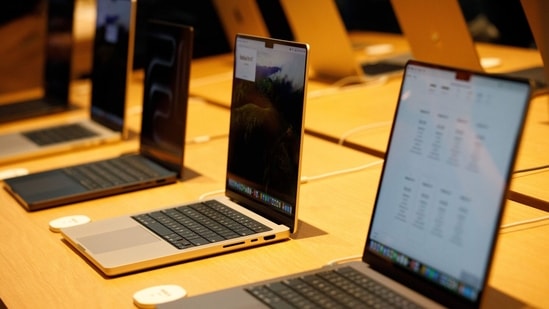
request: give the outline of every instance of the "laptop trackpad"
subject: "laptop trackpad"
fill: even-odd
[[[89,251],[96,254],[138,246],[158,241],[158,239],[141,227],[137,226],[123,229],[80,238],[76,239]]]
[[[12,190],[18,194],[30,204],[38,203],[65,196],[86,191],[84,187],[68,176],[61,170],[53,170],[28,175],[18,178],[8,179],[7,183],[11,186]]]

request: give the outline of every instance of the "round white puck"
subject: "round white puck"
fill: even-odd
[[[90,222],[91,220],[90,218],[84,215],[71,215],[69,216],[61,217],[53,220],[49,222],[49,226],[50,230],[54,232],[58,232],[63,228],[71,227],[73,226],[85,224]]]
[[[136,292],[133,296],[133,300],[135,305],[140,308],[155,308],[157,304],[162,304],[180,299],[186,296],[187,293],[185,289],[177,285],[160,285],[143,289]]]
[[[365,53],[372,56],[383,55],[391,53],[394,51],[394,46],[391,44],[375,44],[371,45],[368,45],[365,49]]]
[[[493,68],[496,67],[500,66],[502,62],[500,58],[496,57],[483,57],[479,60],[481,60],[481,66],[485,69]]]

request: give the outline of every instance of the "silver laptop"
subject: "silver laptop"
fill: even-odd
[[[12,14],[3,14],[3,21],[0,25],[0,36],[3,40],[0,50],[0,123],[9,122],[67,110],[72,107],[69,101],[70,86],[72,69],[74,8],[75,0],[60,0],[56,1],[38,0],[27,4],[28,9],[16,13],[12,10]]]
[[[392,60],[387,59],[382,63],[361,63],[357,61],[353,46],[334,0],[281,0],[280,2],[293,34],[297,40],[308,42],[313,50],[311,57],[311,70],[315,78],[329,80],[347,80],[351,83],[359,83],[364,80],[372,77],[401,75],[404,64],[409,57],[407,55],[403,60],[398,57]]]
[[[183,174],[184,145],[186,124],[190,65],[192,57],[193,28],[157,21],[149,21],[147,25],[146,66],[143,100],[143,109],[140,136],[140,148],[138,154],[133,154],[29,174],[4,180],[4,186],[27,210],[31,211],[118,194],[173,183]]]
[[[308,45],[301,43],[238,34],[236,40],[227,168],[224,197],[188,203],[147,212],[108,219],[61,230],[63,237],[96,266],[100,271],[109,276],[127,273],[287,239],[297,228],[298,201],[306,85]]]
[[[222,308],[324,308],[363,308],[369,305],[373,308],[436,308],[441,307],[478,308],[485,294],[492,260],[508,188],[530,98],[530,86],[527,80],[519,80],[411,61],[405,70],[387,154],[382,173],[361,261],[350,262],[262,282],[191,297],[156,307],[161,308],[209,308],[222,304]],[[296,252],[291,259],[300,258]]]
[[[232,50],[234,50],[235,36],[239,33],[264,37],[270,37],[269,31],[268,29],[256,0],[213,0],[213,4],[219,17],[229,44]]]
[[[91,79],[91,97],[90,118],[46,127],[33,128],[20,132],[13,132],[0,135],[0,143],[6,147],[0,147],[0,163],[31,158],[109,142],[117,141],[128,136],[129,132],[125,119],[126,115],[126,107],[132,71],[134,36],[134,29],[136,9],[135,0],[97,0],[97,18],[93,52],[93,61]]]
[[[489,63],[498,58],[481,58],[478,54],[476,47],[458,1],[452,0],[423,0],[419,1],[397,0],[390,0],[400,26],[409,44],[413,59],[430,62],[472,70],[483,71],[495,65]],[[527,78],[531,80],[535,92],[542,92],[547,90],[547,80],[543,74],[543,67],[533,67],[510,72],[501,73],[507,75],[522,78]]]
[[[544,79],[549,82],[549,24],[548,19],[544,16],[544,12],[548,12],[549,8],[549,4],[547,1],[537,0],[520,0],[532,33],[538,50],[539,50],[542,60],[544,64],[543,69]]]

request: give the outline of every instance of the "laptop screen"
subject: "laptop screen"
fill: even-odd
[[[179,25],[157,21],[148,21],[146,34],[145,71],[142,122],[140,138],[141,153],[155,159],[160,164],[182,175],[184,164],[183,160],[186,126],[189,79],[193,47],[193,27]]]
[[[284,224],[295,230],[300,174],[300,165],[307,69],[308,46],[304,44],[242,35],[237,35],[234,53],[234,73],[231,110],[226,191],[228,196],[245,206],[276,222]]]
[[[92,119],[116,131],[121,131],[123,127],[128,80],[131,72],[133,60],[133,41],[135,13],[134,0],[97,0],[97,9],[96,26],[93,50],[93,60],[91,81],[92,85],[91,104]]]
[[[486,281],[507,190],[530,93],[529,83],[412,62],[406,67],[391,137],[363,258],[372,265],[386,265],[393,269],[405,269],[407,274],[429,282],[435,289],[471,303],[478,302]],[[418,285],[426,285],[422,280]]]

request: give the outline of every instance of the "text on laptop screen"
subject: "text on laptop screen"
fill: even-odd
[[[279,44],[267,41],[238,37],[235,50],[235,68],[233,84],[233,95],[231,108],[230,137],[228,160],[227,191],[236,192],[254,204],[266,206],[282,215],[294,217],[298,192],[300,149],[301,145],[307,57],[307,49],[301,45]]]
[[[457,294],[472,301],[476,300],[485,281],[484,275],[489,264],[492,246],[510,171],[516,147],[515,138],[521,131],[524,106],[529,94],[528,85],[484,76],[435,68],[410,65],[406,71],[401,91],[399,105],[382,180],[380,186],[368,241],[368,249]]]
[[[130,50],[132,30],[132,0],[97,0],[97,8],[96,29],[94,43],[92,74],[91,79],[92,83],[91,110],[93,119],[114,130],[121,130],[124,119],[128,71],[128,63],[131,63],[133,51]]]

